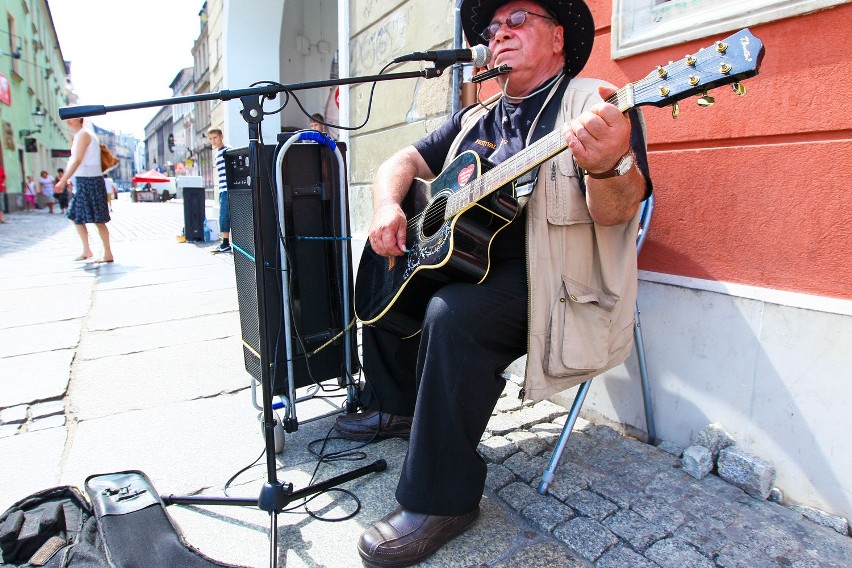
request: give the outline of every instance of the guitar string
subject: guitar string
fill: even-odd
[[[522,152],[503,162],[482,176],[460,188],[446,198],[443,213],[437,208],[427,209],[412,217],[407,224],[409,229],[415,228],[425,212],[424,224],[434,223],[441,217],[448,221],[463,205],[477,201],[486,195],[503,186],[547,158],[539,159],[544,155],[555,153],[564,148],[564,139],[557,143],[557,138],[561,138],[561,132],[554,131]],[[696,53],[696,67],[688,66],[683,59],[667,65],[667,79],[674,81],[698,71],[699,65],[715,59],[722,60],[711,46]],[[658,87],[661,77],[654,77],[653,72],[647,76],[623,87],[607,98],[608,102],[621,108],[622,98],[626,98],[632,84],[635,99],[637,95],[646,95]],[[519,173],[514,162],[523,162],[531,155],[533,156],[530,167]],[[486,184],[486,178],[497,178],[497,180]],[[623,111],[631,109],[636,104],[629,104]],[[736,81],[736,75],[731,75],[731,83]],[[632,101],[624,100],[625,104]],[[487,192],[488,187],[494,188]]]
[[[413,228],[418,224],[420,215],[427,213],[423,224],[433,223],[442,217],[445,221],[453,216],[462,205],[474,202],[510,182],[518,176],[546,159],[541,157],[554,154],[565,145],[560,132],[556,131],[550,133],[524,151],[506,160],[482,176],[463,186],[446,198],[443,213],[439,208],[427,209],[419,215],[412,218],[407,227]],[[515,163],[527,161],[529,155],[533,157],[523,171],[519,173]],[[459,205],[460,196],[466,197]],[[494,181],[487,183],[491,178],[498,178]],[[495,187],[491,191],[487,191],[489,187]]]
[[[523,153],[513,156],[500,164],[482,176],[463,186],[446,198],[443,213],[437,208],[427,209],[412,217],[408,224],[408,228],[414,228],[419,222],[421,216],[425,213],[424,224],[433,223],[442,217],[448,221],[447,211],[453,212],[449,217],[456,212],[460,195],[465,195],[468,202],[475,201],[484,196],[487,192],[474,200],[474,196],[493,184],[484,182],[493,177],[501,178],[498,188],[515,179],[516,175],[510,175],[503,170],[516,170],[516,168],[509,167],[516,162],[521,161],[529,155],[535,156],[534,161],[538,161],[541,149],[546,146],[545,153],[553,152],[552,144],[543,144],[549,138],[553,141],[552,132],[526,149]]]

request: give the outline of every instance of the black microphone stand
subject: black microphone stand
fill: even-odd
[[[271,376],[270,347],[274,344],[267,331],[266,294],[264,241],[262,237],[255,241],[255,268],[260,335],[261,384],[267,479],[257,499],[205,496],[161,496],[164,504],[256,506],[270,514],[270,568],[277,567],[277,517],[289,503],[373,472],[383,471],[386,467],[386,460],[380,459],[371,464],[294,492],[292,483],[278,481],[275,454],[273,405],[273,388]],[[277,84],[231,91],[223,90],[216,93],[206,93],[142,102],[108,106],[99,105],[63,107],[58,110],[61,119],[89,117],[118,111],[212,100],[227,101],[238,97],[243,105],[240,115],[247,122],[249,137],[250,180],[253,199],[253,222],[256,229],[262,231],[260,204],[264,179],[260,170],[260,125],[265,115],[262,106],[264,98],[274,99],[278,92],[302,90],[332,86],[422,77],[427,79],[440,76],[453,61],[436,61],[435,67],[416,71],[283,85]],[[354,385],[348,385],[349,408],[354,398]],[[350,354],[344,355],[348,361]],[[291,374],[287,379],[294,380]]]

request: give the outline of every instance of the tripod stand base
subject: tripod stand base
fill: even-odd
[[[269,512],[280,512],[292,501],[314,494],[319,493],[335,486],[371,473],[384,471],[387,467],[385,460],[380,459],[367,466],[353,470],[308,487],[295,491],[291,483],[265,484],[258,499],[252,499],[232,497],[198,496],[183,496],[171,495],[161,496],[162,501],[167,505],[219,505],[242,506],[254,506]]]
[[[226,497],[174,496],[176,495],[161,496],[162,502],[166,505],[178,504],[187,505],[220,505],[257,507],[270,513],[270,531],[269,535],[270,549],[270,568],[277,568],[277,535],[278,529],[277,522],[278,514],[292,501],[327,490],[338,485],[374,472],[380,472],[387,469],[386,460],[380,459],[367,466],[353,470],[300,490],[294,491],[291,483],[271,482],[265,483],[258,499],[250,499]]]

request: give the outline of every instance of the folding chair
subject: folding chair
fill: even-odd
[[[573,402],[557,443],[554,449],[547,467],[543,473],[542,478],[537,490],[539,494],[545,495],[555,475],[555,471],[563,453],[591,383],[590,379],[581,384]],[[650,392],[647,377],[647,372],[640,321],[640,314],[637,301],[635,313],[634,340],[635,349],[637,356],[640,374],[646,423],[648,434],[648,442],[653,445],[656,441],[656,436]],[[649,228],[654,207],[654,194],[642,203],[639,230],[637,238],[637,256],[641,250]]]

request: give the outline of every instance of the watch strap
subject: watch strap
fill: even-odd
[[[598,173],[593,173],[586,170],[586,174],[593,179],[606,179],[623,175],[630,169],[620,174],[618,169],[624,159],[632,154],[633,163],[631,166],[636,164],[636,157],[631,148],[627,153],[620,158],[614,167],[606,171]]]

